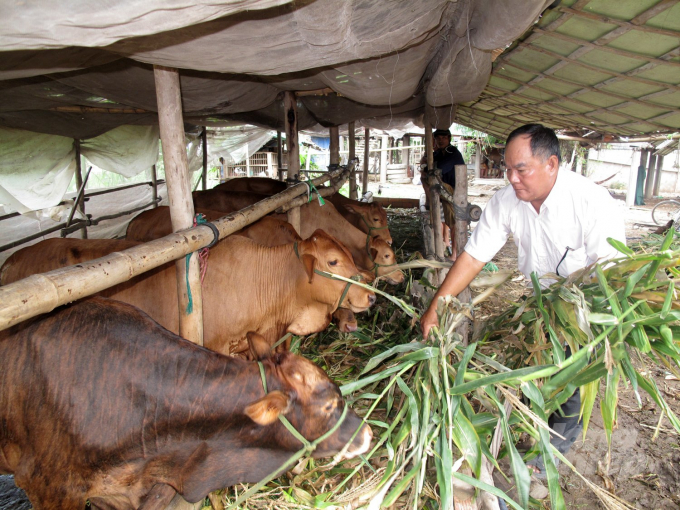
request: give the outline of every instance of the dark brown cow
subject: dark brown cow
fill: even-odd
[[[287,351],[262,359],[267,388],[265,393],[258,363],[227,357],[195,345],[162,328],[141,311],[129,305],[101,298],[92,298],[0,333],[0,472],[13,473],[17,484],[24,489],[36,510],[82,510],[88,498],[93,507],[126,510],[138,508],[164,508],[176,492],[192,503],[201,500],[211,491],[239,483],[255,483],[280,468],[302,445],[278,419],[281,414],[309,441],[315,440],[331,429],[341,417],[345,406],[338,388],[316,365]],[[350,409],[337,430],[318,445],[313,457],[324,457],[337,453],[351,440],[346,458],[366,452],[371,441],[371,429]],[[263,352],[257,336],[249,335],[252,350],[259,354]]]
[[[132,241],[145,242],[160,238],[170,234],[173,232],[170,216],[169,207],[165,206],[160,206],[142,212],[133,218],[128,225],[126,233],[126,239]],[[195,214],[203,214],[205,220],[211,222],[216,220],[225,215],[227,213],[201,208],[195,210]]]
[[[328,326],[332,313],[338,306],[346,286],[344,282],[319,275],[316,270],[335,273],[350,278],[360,274],[347,250],[331,236],[318,230],[309,238],[297,243],[297,255],[294,243],[275,247],[265,247],[241,236],[230,236],[211,248],[203,289],[204,319],[204,345],[225,355],[247,352],[246,332],[253,331],[259,333],[272,345],[287,332],[304,335],[323,330]],[[0,271],[1,283],[7,284],[30,275],[94,259],[135,246],[135,242],[115,240],[86,240],[70,239],[50,239],[15,252],[7,260]],[[100,294],[135,305],[149,314],[163,326],[174,332],[179,332],[179,319],[175,263],[170,263],[106,290]],[[375,302],[375,293],[352,284],[342,304],[357,312],[365,310]]]
[[[385,209],[379,204],[362,202],[344,197],[339,192],[324,198],[334,204],[340,214],[349,222],[360,230],[372,236],[378,236],[391,245],[392,238],[388,228],[387,215]],[[268,195],[279,193],[286,189],[286,182],[262,177],[234,178],[212,188],[217,190],[247,192]]]

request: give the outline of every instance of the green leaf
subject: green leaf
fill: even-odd
[[[484,386],[512,381],[514,380],[518,382],[533,379],[532,375],[539,377],[545,373],[546,369],[552,369],[554,373],[559,369],[554,365],[540,365],[542,366],[528,367],[494,374],[487,376],[459,385],[452,387],[449,392],[452,395],[462,395]]]
[[[607,242],[616,249],[620,252],[626,255],[633,255],[636,253],[631,249],[624,243],[611,237],[607,237]]]
[[[482,456],[480,443],[480,439],[470,421],[465,417],[463,413],[457,413],[454,419],[453,436],[454,441],[467,460],[471,467],[475,476],[479,477],[481,469]]]
[[[613,368],[612,373],[608,375],[606,379],[605,396],[601,403],[601,413],[606,434],[608,445],[611,446],[611,436],[617,413],[618,395],[619,371],[617,368]]]

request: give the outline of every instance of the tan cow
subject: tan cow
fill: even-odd
[[[326,277],[318,272],[334,273],[350,278],[361,275],[347,250],[331,236],[322,231],[315,231],[308,239],[275,247],[266,247],[240,236],[230,236],[211,248],[203,290],[204,316],[204,343],[206,347],[225,354],[244,353],[247,349],[246,332],[251,331],[259,333],[272,345],[287,332],[304,335],[323,330],[328,326],[333,311],[341,304],[357,312],[365,310],[375,302],[375,293],[355,285],[350,285],[344,301],[339,303],[347,285],[343,282]],[[1,284],[6,284],[33,274],[96,258],[137,245],[135,242],[115,240],[50,239],[16,252],[7,260],[0,271]],[[105,296],[132,304],[145,311],[168,330],[179,332],[179,319],[175,264],[170,263],[100,293]]]

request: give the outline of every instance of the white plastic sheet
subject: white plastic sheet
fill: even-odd
[[[132,177],[148,169],[157,162],[159,150],[159,126],[120,126],[97,137],[81,142],[81,154],[99,168],[128,177]]]
[[[75,170],[75,154],[74,141],[69,138],[0,127],[0,203],[20,212],[55,206],[61,201],[73,177]]]
[[[245,126],[231,127],[214,131],[208,143],[209,147],[209,156],[210,160],[213,165],[220,165],[219,158],[222,156],[227,164],[234,164],[239,162],[258,151],[266,142],[276,135],[275,131],[248,125]]]

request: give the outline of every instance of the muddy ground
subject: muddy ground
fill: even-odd
[[[660,510],[680,509],[680,437],[665,418],[660,422],[660,433],[654,438],[655,429],[659,423],[659,408],[645,392],[640,392],[642,407],[639,406],[632,388],[620,387],[619,413],[616,428],[613,433],[610,456],[598,404],[594,410],[585,440],[577,441],[566,457],[586,479],[598,486],[609,490],[634,508]],[[516,301],[527,289],[517,269],[517,250],[511,239],[492,261],[501,269],[515,270],[515,275],[490,300],[482,305],[476,317],[484,319],[502,312],[507,306],[507,301]],[[604,508],[587,484],[567,466],[561,465],[560,480],[567,507],[574,509]],[[676,415],[680,415],[680,382],[674,379],[668,371],[656,369],[650,362],[648,368],[643,360],[636,360],[637,367],[649,372],[664,395],[667,402]],[[396,247],[402,245],[406,256],[422,248],[416,234],[408,233],[409,215],[404,209],[388,212]],[[626,227],[629,244],[639,239],[652,229],[651,209],[659,200],[655,199],[642,206],[637,206],[626,212]],[[484,206],[496,187],[475,185],[470,188],[472,202]],[[406,233],[400,237],[400,228]],[[623,195],[615,197],[625,200]]]

